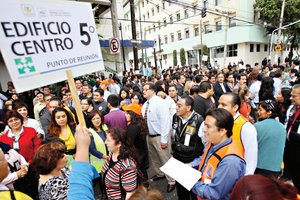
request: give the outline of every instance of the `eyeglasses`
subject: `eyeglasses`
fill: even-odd
[[[18,118],[14,118],[9,120],[8,119],[7,123],[12,123],[20,121],[20,119]]]

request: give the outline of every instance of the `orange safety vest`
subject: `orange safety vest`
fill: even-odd
[[[242,128],[245,123],[249,121],[244,117],[245,116],[240,115],[234,120],[234,124],[232,132],[233,132],[232,136],[231,137],[236,143],[239,149],[242,151],[243,155],[244,155],[245,150],[244,149],[243,143],[241,137]]]
[[[244,158],[243,153],[239,148],[234,140],[233,139],[230,143],[220,148],[209,157],[206,164],[204,166],[206,158],[209,151],[212,147],[211,143],[209,143],[204,153],[200,162],[198,170],[202,172],[201,182],[209,184],[210,183],[217,168],[219,164],[223,158],[230,155],[234,155],[241,158],[242,159]],[[198,200],[202,200],[201,199],[198,195],[197,198]]]

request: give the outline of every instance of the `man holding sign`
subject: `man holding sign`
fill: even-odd
[[[205,135],[206,141],[210,143],[207,145],[202,157],[198,158],[191,162],[191,166],[199,169],[202,173],[201,179],[193,186],[192,190],[198,197],[198,199],[229,199],[229,195],[235,184],[245,173],[245,162],[243,158],[242,153],[238,148],[235,142],[231,138],[233,125],[234,121],[232,115],[227,110],[218,108],[219,109],[209,110],[206,114],[203,131]]]

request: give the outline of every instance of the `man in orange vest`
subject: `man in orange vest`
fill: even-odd
[[[195,168],[197,167],[202,174],[201,180],[196,183],[191,190],[198,196],[198,199],[229,199],[230,194],[235,184],[245,173],[245,162],[242,153],[237,146],[235,142],[231,139],[233,124],[234,121],[232,115],[227,110],[218,108],[219,109],[209,110],[206,114],[203,131],[205,135],[205,138],[208,143],[203,155],[199,158],[196,159],[191,162],[191,166]]]
[[[233,132],[232,138],[237,144],[239,149],[243,152],[244,158],[246,162],[246,171],[245,175],[254,174],[257,164],[258,149],[257,138],[257,132],[255,128],[247,119],[242,116],[239,112],[241,101],[240,97],[234,93],[225,93],[220,97],[219,102],[218,108],[223,108],[230,112],[234,119],[234,124],[232,132]]]

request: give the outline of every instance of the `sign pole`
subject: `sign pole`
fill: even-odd
[[[76,90],[75,84],[72,71],[70,70],[68,70],[66,71],[67,79],[72,96],[76,112],[79,121],[79,125],[82,127],[86,127],[86,125],[83,113],[81,107],[79,98],[78,94]]]

